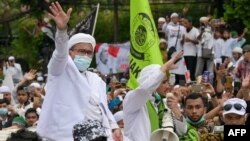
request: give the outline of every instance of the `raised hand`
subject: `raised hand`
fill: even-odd
[[[24,79],[28,81],[33,80],[36,76],[36,74],[37,70],[33,69],[32,69],[27,73],[25,73],[24,78]]]
[[[183,55],[183,51],[178,52],[177,54],[164,64],[163,65],[161,68],[162,71],[164,72],[168,70],[171,70],[177,68],[177,65],[175,63],[179,58],[180,60]]]
[[[249,90],[250,86],[250,74],[249,74],[243,79],[242,84],[242,88],[248,88]]]
[[[211,95],[211,96],[215,94],[215,91],[213,87],[210,83],[204,83],[203,85],[206,87],[204,91],[203,92],[204,94],[208,94],[207,93]]]
[[[50,7],[49,7],[52,13],[51,15],[49,12],[49,17],[54,20],[56,24],[58,29],[63,30],[67,28],[67,24],[70,18],[71,12],[72,12],[72,8],[69,8],[67,11],[67,13],[64,12],[61,6],[58,2],[54,2],[56,3],[52,3]]]

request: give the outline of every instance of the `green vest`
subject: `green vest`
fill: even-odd
[[[151,132],[152,132],[160,128],[161,126],[162,120],[164,113],[164,105],[162,100],[161,100],[159,105],[158,106],[158,114],[157,111],[156,112],[155,108],[152,102],[149,99],[146,104],[149,116],[151,127]]]
[[[196,128],[191,125],[192,124],[187,123],[187,133],[184,135],[179,137],[179,140],[182,141],[199,141],[199,134]]]

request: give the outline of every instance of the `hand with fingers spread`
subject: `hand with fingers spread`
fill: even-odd
[[[34,69],[32,69],[27,73],[25,73],[24,78],[26,81],[30,81],[33,80],[36,76],[36,72],[38,72]]]
[[[164,64],[163,65],[161,68],[162,71],[165,72],[169,70],[171,70],[177,68],[177,65],[174,63],[178,60],[181,59],[182,55],[183,57],[183,51],[178,52],[177,54]]]
[[[67,28],[67,24],[70,18],[71,12],[72,12],[72,8],[69,8],[67,11],[67,13],[64,12],[60,4],[58,3],[60,2],[54,2],[56,3],[52,3],[50,7],[49,7],[51,11],[52,14],[49,14],[49,17],[54,20],[56,24],[58,29],[63,30]]]

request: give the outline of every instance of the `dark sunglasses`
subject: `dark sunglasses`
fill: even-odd
[[[232,108],[233,106],[234,108],[235,109],[239,111],[243,108],[244,109],[245,109],[241,104],[237,103],[234,104],[227,104],[224,106],[224,110],[227,111],[231,110]]]

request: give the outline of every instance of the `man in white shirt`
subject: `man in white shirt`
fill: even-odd
[[[168,49],[172,47],[175,47],[177,51],[183,50],[183,47],[181,43],[181,40],[183,36],[186,32],[185,27],[181,26],[179,23],[179,15],[176,13],[172,13],[171,16],[171,22],[167,25],[166,30],[166,32],[165,30],[167,36],[168,42]]]
[[[180,51],[179,53],[170,60],[163,65],[162,66],[154,64],[150,65],[146,67],[141,71],[140,76],[137,80],[140,85],[136,89],[132,90],[127,93],[123,103],[124,121],[124,130],[125,136],[129,138],[132,141],[149,141],[150,139],[151,131],[154,131],[161,127],[157,124],[162,121],[159,121],[158,113],[151,112],[150,108],[154,111],[156,107],[152,104],[148,106],[148,103],[152,102],[154,98],[153,93],[159,88],[162,83],[168,83],[164,82],[165,72],[174,68],[178,66],[173,63],[177,60],[183,55]],[[176,116],[174,121],[176,126],[176,131],[181,134],[186,132],[186,124],[184,120],[180,121],[182,116],[180,113],[178,116],[175,114]],[[159,109],[155,111],[159,111]]]
[[[185,27],[187,32],[184,36],[182,41],[183,43],[184,56],[187,68],[190,72],[191,80],[194,81],[195,81],[195,74],[197,58],[197,45],[199,42],[197,38],[199,35],[199,30],[192,25],[192,19],[189,17],[183,19],[183,23]]]
[[[224,29],[223,32],[223,43],[222,47],[223,45],[222,52],[222,62],[224,62],[224,59],[228,57],[232,57],[232,50],[233,50],[235,46],[234,45],[243,38],[248,31],[248,30],[246,27],[243,32],[240,36],[236,38],[232,38],[230,32],[230,30],[228,29]]]
[[[221,31],[219,30],[215,30],[214,35],[214,42],[213,46],[214,50],[214,59],[221,59],[222,55],[223,41],[221,37]]]
[[[94,49],[96,45],[95,39],[90,35],[82,33],[75,34],[68,40],[67,30],[67,26],[72,10],[71,8],[65,13],[58,2],[51,4],[50,9],[52,13],[50,16],[55,22],[57,26],[57,30],[55,40],[56,48],[48,66],[48,81],[46,87],[46,96],[45,96],[37,128],[37,131],[41,136],[50,140],[61,141],[73,141],[73,137],[72,133],[74,125],[82,122],[86,122],[91,119],[101,122],[109,141],[122,141],[122,134],[114,118],[107,105],[106,85],[97,74],[87,71],[87,69],[90,65],[94,53]]]
[[[196,72],[195,75],[196,77],[203,74],[204,66],[206,63],[206,70],[209,71],[209,79],[211,84],[213,81],[213,74],[214,68],[213,70],[214,64],[214,56],[213,45],[214,39],[211,33],[209,28],[203,28],[198,38],[199,40],[200,38],[200,42],[198,46],[198,56],[196,68]],[[205,58],[202,53],[203,48],[204,49],[208,49],[209,50],[211,54],[210,58]]]
[[[3,70],[4,75],[11,75],[13,80],[14,84],[17,84],[21,79],[22,81],[23,75],[23,74],[22,70],[21,65],[15,62],[15,58],[14,56],[10,56],[8,59],[8,61],[6,65]]]
[[[179,24],[179,15],[176,13],[172,13],[171,16],[171,22],[167,25],[165,33],[166,33],[168,40],[168,51],[172,48],[175,48],[176,51],[180,51],[183,50],[183,44],[181,44],[181,41],[183,36],[186,32],[186,28]],[[183,58],[177,63],[178,67],[179,68],[171,70],[170,73],[175,75],[176,84],[184,84],[185,82],[185,78],[184,73],[185,75],[186,68],[184,65],[184,58]],[[168,52],[168,57],[170,58],[172,55],[171,56]]]

